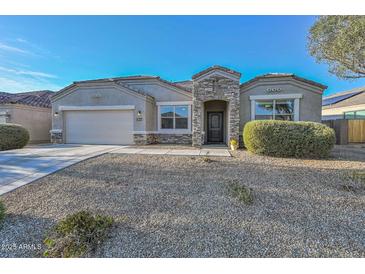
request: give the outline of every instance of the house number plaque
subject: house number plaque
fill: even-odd
[[[280,88],[267,88],[266,91],[269,92],[279,92],[283,90]]]

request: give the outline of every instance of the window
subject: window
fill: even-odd
[[[356,111],[356,119],[365,119],[365,110],[361,110],[363,111]]]
[[[265,100],[255,101],[255,120],[271,119],[274,120],[284,120],[293,121],[294,119],[294,100],[290,99],[290,100],[281,99],[279,100]]]
[[[273,119],[273,111],[274,107],[273,105],[273,101],[257,101],[256,104],[255,116],[255,120]]]
[[[169,105],[163,106],[163,104],[160,108],[161,125],[161,129],[188,129],[189,107],[186,105]]]
[[[344,118],[347,119],[365,119],[365,110],[359,110],[357,111],[345,112],[344,114]]]
[[[355,119],[355,112],[345,112],[344,117],[345,115],[345,119]]]
[[[166,129],[170,129],[174,128],[174,107],[172,106],[163,106],[160,108],[161,118],[161,128]]]

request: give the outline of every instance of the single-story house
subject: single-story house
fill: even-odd
[[[191,144],[196,147],[205,144],[227,144],[231,138],[239,139],[244,125],[248,121],[256,119],[300,120],[321,122],[321,114],[322,93],[326,86],[316,82],[302,78],[293,74],[282,74],[276,73],[259,76],[247,82],[240,83],[241,73],[221,66],[212,66],[192,76],[192,80],[177,82],[170,82],[155,76],[133,76],[83,81],[75,82],[61,90],[52,96],[52,123],[51,138],[54,143],[119,144],[140,144],[163,143]]]
[[[326,120],[349,119],[349,120],[356,119],[365,119],[365,87],[361,87],[346,91],[337,93],[333,95],[324,97],[322,105],[322,120],[326,121]]]
[[[39,143],[50,142],[50,136],[49,132],[51,128],[51,96],[54,92],[47,90],[36,91],[12,94],[13,93],[0,92],[0,123],[10,123],[19,124],[25,127],[29,131],[30,137],[30,143]]]

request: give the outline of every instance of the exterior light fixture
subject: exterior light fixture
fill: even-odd
[[[56,117],[60,114],[58,112],[54,112],[54,116]]]
[[[140,111],[137,111],[137,121],[142,121],[142,111],[138,110]]]

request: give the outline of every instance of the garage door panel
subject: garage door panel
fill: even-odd
[[[69,143],[92,144],[133,144],[133,111],[129,110],[93,110],[87,111],[81,110],[83,111],[65,111],[65,120],[66,142]]]

